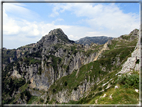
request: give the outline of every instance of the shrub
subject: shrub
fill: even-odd
[[[46,103],[48,103],[50,99],[48,95]]]
[[[139,64],[139,59],[137,59],[136,64]]]
[[[98,90],[101,91],[102,89],[102,87],[99,87]]]
[[[40,102],[43,103],[45,101],[41,98],[40,97]]]
[[[133,74],[131,75],[123,75],[119,78],[118,78],[117,82],[123,85],[124,85],[125,88],[130,88],[128,87],[137,88],[138,90],[139,86],[139,75],[137,74]]]
[[[74,89],[76,92],[77,88],[77,87],[75,87]]]
[[[54,94],[56,91],[55,89],[52,90]]]
[[[32,96],[31,94],[28,90],[24,90],[26,91],[22,92],[20,97],[22,98],[20,99],[24,99],[25,96],[27,96],[26,102],[27,100],[27,103]]]
[[[51,64],[53,67],[56,72],[57,70],[57,64],[60,63],[61,63],[62,59],[53,55],[49,55],[49,57],[52,57],[52,64]]]
[[[67,86],[67,82],[65,81],[64,85]]]

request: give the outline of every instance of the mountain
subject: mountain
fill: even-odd
[[[66,104],[129,104],[139,104],[139,80],[140,58],[140,49],[139,30],[137,29],[134,30],[127,35],[121,35],[120,37],[109,40],[104,44],[95,44],[85,45],[77,44],[73,41],[69,40],[67,36],[62,30],[58,28],[51,31],[46,35],[41,38],[38,42],[20,47],[16,49],[9,49],[3,48],[3,53],[2,86],[2,104]]]
[[[97,37],[85,37],[80,39],[76,41],[75,42],[75,43],[84,45],[88,44],[89,45],[92,43],[100,44],[104,44],[109,40],[113,39],[113,37],[99,36],[95,36]]]

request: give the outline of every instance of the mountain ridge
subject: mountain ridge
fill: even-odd
[[[130,34],[121,36],[113,39],[102,45],[98,44],[91,44],[86,46],[72,42],[68,38],[61,29],[57,29],[52,31],[47,35],[41,38],[37,43],[24,46],[20,48],[13,50],[3,50],[3,63],[2,84],[3,88],[2,92],[3,100],[2,99],[3,104],[8,104],[12,103],[21,104],[25,103],[32,104],[44,104],[73,103],[80,104],[92,102],[95,103],[102,100],[97,98],[101,96],[108,90],[113,88],[114,86],[119,84],[120,88],[123,85],[115,81],[120,78],[117,74],[125,64],[123,70],[128,63],[124,64],[130,56],[131,58],[131,53],[136,49],[137,45],[138,37],[139,33],[138,30],[133,30]],[[138,74],[138,66],[140,58],[141,57],[137,57],[138,59],[134,60],[131,66],[133,67],[132,70],[135,70],[135,72],[131,71],[133,73]],[[138,103],[136,95],[134,100],[128,99],[130,104],[131,102]],[[130,90],[139,87],[135,83],[136,86],[131,85]],[[62,39],[63,36],[66,39]],[[122,73],[118,75],[123,75]],[[91,100],[96,100],[95,102]],[[136,57],[134,54],[133,57]],[[115,98],[114,96],[111,97]],[[122,98],[126,99],[125,97]]]
[[[77,42],[75,43],[86,45],[86,44],[90,45],[91,43],[104,44],[109,40],[113,39],[113,37],[101,36],[95,36],[93,37],[85,37],[80,39],[74,42]]]

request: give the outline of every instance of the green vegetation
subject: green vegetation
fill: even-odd
[[[13,70],[13,67],[14,63],[9,63],[5,68],[3,73],[2,71],[2,75],[4,79],[6,76],[10,76],[8,73],[8,72]]]
[[[89,57],[90,54],[96,51],[92,50],[89,50],[86,52],[86,56]]]
[[[100,97],[100,95],[110,89],[115,85],[118,83],[120,84],[123,89],[123,85],[126,90],[126,87],[130,89],[130,90],[135,87],[136,89],[138,86],[138,75],[131,75],[130,77],[125,77],[121,79],[117,79],[119,80],[119,82],[115,81],[118,77],[115,74],[119,71],[121,70],[121,66],[127,59],[131,54],[133,51],[137,41],[136,38],[134,41],[128,42],[113,40],[111,45],[109,45],[110,50],[104,51],[101,56],[98,60],[82,66],[79,70],[79,73],[77,74],[76,75],[77,71],[73,71],[73,73],[69,75],[63,77],[58,80],[50,87],[49,92],[50,94],[54,94],[57,93],[62,90],[68,90],[69,94],[72,90],[77,90],[79,85],[82,85],[83,82],[86,78],[86,80],[91,82],[99,80],[103,80],[99,82],[97,86],[96,84],[90,89],[92,90],[87,97],[83,98],[78,101],[70,101],[69,104],[72,103],[72,104],[77,103],[77,104],[88,103],[93,99],[99,97]],[[90,50],[86,52],[86,54],[87,56],[96,51],[97,50]],[[103,86],[102,85],[108,82],[109,81],[110,87],[111,88],[106,89],[108,85],[109,84],[107,84]],[[128,80],[123,83],[122,81],[126,80],[126,78],[128,78]],[[73,48],[71,50],[75,51],[75,47],[71,47]],[[104,67],[107,69],[103,70],[102,71],[102,67]],[[114,102],[112,102],[109,104],[114,104]],[[99,47],[95,49],[99,49],[100,46],[97,46]],[[126,100],[125,96],[124,95],[124,100]],[[135,103],[137,102],[135,99]],[[111,81],[108,80],[112,79]],[[104,90],[104,92],[101,91]],[[131,100],[130,102],[132,103]],[[124,102],[127,103],[129,102]],[[73,81],[75,82],[72,82]],[[133,94],[132,95],[133,97]],[[101,103],[101,100],[100,101]],[[102,103],[103,105],[103,102]]]
[[[44,102],[45,101],[41,98],[37,96],[31,96],[29,100],[28,99],[28,104],[32,104],[36,103],[43,104]]]
[[[76,50],[76,46],[71,46],[71,50],[74,55],[79,51]]]
[[[26,99],[27,103],[29,101],[32,96],[30,92],[27,90],[23,91],[25,92],[20,93],[20,97],[21,99]],[[25,97],[26,97],[27,98],[25,98]]]
[[[16,50],[14,49],[10,49],[6,50],[3,50],[3,59],[2,57],[3,63],[10,63],[10,58],[9,60],[10,56],[12,59],[16,59]]]
[[[29,65],[38,63],[39,65],[41,62],[41,60],[39,60],[29,57],[31,58],[26,58],[26,56],[23,60],[24,63],[25,61],[26,65],[30,66]]]
[[[26,48],[33,48],[33,45],[34,43],[30,44],[27,45],[23,46],[22,46],[16,49],[26,50],[24,49]]]
[[[55,84],[52,85],[49,90],[51,90],[49,91],[53,93],[57,93],[57,92],[62,90],[63,89],[68,89],[68,91],[77,90],[77,88],[86,78],[89,82],[89,78],[90,76],[90,81],[94,80],[92,81],[94,81],[98,78],[103,78],[103,76],[104,76],[108,73],[103,71],[99,68],[99,62],[95,61],[97,62],[92,62],[88,64],[83,66],[79,69],[79,73],[77,77],[76,74],[77,71],[72,71],[74,72],[69,75],[63,77],[56,81]],[[93,67],[91,72],[90,70],[91,66],[92,67]],[[97,78],[94,78],[94,74],[95,76]]]
[[[48,95],[47,97],[46,104],[49,103],[50,98],[49,97]]]
[[[61,33],[63,32],[59,30],[56,32],[58,32],[57,37],[63,41],[67,43],[70,41],[65,34]]]
[[[26,83],[20,87],[19,90],[20,92],[24,92],[27,88],[29,84],[27,83]]]
[[[9,95],[12,95],[13,90],[18,90],[18,88],[25,84],[25,80],[22,78],[16,79],[18,78],[12,78],[14,79],[10,78],[7,78],[3,80],[2,83],[3,88],[3,92],[8,94],[9,92]],[[4,84],[9,84],[9,88],[6,88],[8,87]]]
[[[108,45],[108,46],[110,50],[115,48],[117,43],[119,42],[116,40],[111,40],[111,45]]]
[[[28,104],[33,104],[33,103],[38,101],[40,98],[36,96],[31,96],[31,97],[28,102]]]
[[[13,92],[16,91],[20,90],[22,92],[25,90],[26,86],[26,84],[24,83],[26,83],[24,79],[22,78],[16,79],[18,78],[12,78],[14,79],[10,78],[5,78],[4,80],[3,78],[2,85],[3,89],[2,92],[3,100],[3,104],[8,103],[14,103],[16,101],[15,98],[14,98],[7,100],[7,97],[8,99],[11,95],[12,97]],[[16,97],[19,95],[15,96]],[[21,88],[22,86],[22,90]]]
[[[31,59],[29,63],[29,65],[37,63],[41,63],[41,61],[36,59]]]
[[[38,69],[38,73],[40,76],[42,72],[42,68],[40,66]]]
[[[130,38],[130,36],[128,35],[122,35],[121,38],[124,39],[129,40]]]
[[[112,64],[114,63],[115,64],[120,62],[120,64],[121,64],[125,61],[126,61],[129,56],[130,58],[130,56],[134,49],[137,42],[136,38],[134,41],[128,42],[123,43],[123,41],[120,41],[112,40],[112,44],[110,45],[109,46],[110,50],[103,52],[102,56],[99,60],[101,64],[102,62],[102,65],[105,65],[107,69],[109,69],[113,66],[113,68],[117,68],[118,67]],[[117,62],[118,60],[119,62]]]
[[[107,91],[101,94],[94,97],[87,102],[89,104],[137,104],[139,103],[138,98],[139,98],[139,94],[137,92],[136,93],[134,89],[130,88],[124,88],[123,86],[119,85],[117,89],[113,88],[108,89]],[[107,95],[104,97],[102,96]]]
[[[139,58],[136,62],[136,64],[139,64]]]
[[[92,48],[90,49],[85,52],[86,51],[80,51],[83,52],[88,58],[92,53],[96,53],[104,46],[102,45],[97,45],[93,46],[94,45],[90,46]]]
[[[52,60],[52,64],[51,64],[55,71],[57,71],[57,64],[60,64],[62,60],[62,59],[53,55],[49,55],[48,58],[50,58],[51,56]]]
[[[87,97],[84,97],[82,98],[78,101],[71,101],[71,103],[82,104],[138,104],[139,102],[139,93],[135,92],[135,89],[139,89],[139,77],[138,72],[134,71],[130,74],[132,75],[124,75],[118,78],[115,74],[117,73],[112,72],[110,73],[105,76],[104,81],[100,82],[97,87],[96,83],[91,89],[91,91]],[[112,80],[108,83],[112,85],[108,88],[106,90],[106,86],[109,86],[107,85],[103,86],[103,84],[109,81],[108,78],[111,74],[112,77],[111,78]],[[115,86],[119,87],[117,88],[113,87]],[[114,84],[111,84],[112,82]],[[102,91],[103,90],[105,91]]]
[[[39,51],[31,53],[26,55],[26,57],[31,57],[32,58],[36,57],[41,58],[41,54],[42,50],[39,50]],[[33,47],[33,49],[34,49],[34,48]]]
[[[56,84],[52,85],[49,90],[50,90],[51,93],[55,93],[62,90],[63,89],[69,89],[70,90],[74,88],[74,86],[75,88],[77,83],[71,81],[73,81],[77,78],[75,77],[76,71],[74,71],[71,75],[65,76],[60,79],[56,81]],[[77,79],[76,82],[78,82]],[[73,83],[74,83],[74,84],[73,85]]]
[[[122,35],[120,40],[115,39],[111,41],[111,45],[108,46],[109,50],[104,51],[98,58],[99,59],[95,61],[81,66],[78,70],[74,70],[72,73],[57,80],[51,85],[48,91],[46,99],[47,99],[46,103],[52,104],[53,103],[58,103],[55,98],[50,100],[50,95],[54,95],[61,91],[67,91],[66,95],[70,96],[71,92],[79,90],[79,86],[86,84],[85,82],[94,83],[94,85],[90,85],[91,87],[87,96],[83,92],[83,97],[78,100],[80,101],[74,101],[72,100],[67,103],[70,104],[138,104],[138,93],[134,90],[139,88],[139,72],[134,71],[129,75],[123,75],[119,77],[116,73],[121,70],[123,64],[131,54],[133,51],[137,42],[137,38],[132,41],[128,41],[131,39],[130,35]],[[29,104],[38,103],[44,103],[45,100],[40,97],[34,96],[31,95],[30,91],[38,92],[42,95],[45,94],[45,90],[40,90],[36,88],[29,88],[30,80],[26,83],[25,78],[10,78],[11,72],[15,66],[19,74],[25,74],[20,71],[21,62],[24,66],[28,66],[32,64],[41,64],[41,50],[32,53],[28,53],[22,57],[18,59],[14,56],[16,55],[15,50],[3,50],[4,57],[3,61],[9,63],[6,67],[3,73],[2,84],[3,88],[2,92],[3,100],[3,104],[8,103],[19,103],[19,98],[25,101]],[[54,71],[54,77],[58,77],[58,66],[62,68],[63,72],[67,72],[68,74],[69,68],[69,64],[75,59],[73,59],[77,52],[81,52],[84,54],[84,58],[89,57],[93,53],[97,53],[104,45],[95,45],[91,44],[90,49],[86,50],[81,46],[77,44],[67,45],[60,44],[52,45],[51,49],[47,50],[48,56],[46,56],[44,60],[46,65],[47,69],[53,67]],[[54,56],[55,52],[61,48],[65,53],[61,58]],[[66,42],[69,42],[68,38],[63,38],[65,37],[61,35],[61,31],[58,37],[59,38]],[[44,72],[40,66],[38,69],[38,77],[42,78],[40,75]],[[50,83],[52,78],[48,75],[49,71],[44,74],[48,77],[48,80]],[[69,58],[68,62],[64,65],[65,56]],[[9,57],[16,59],[10,64]],[[135,64],[139,64],[139,60],[137,60]],[[116,84],[119,88],[115,88]],[[38,50],[33,48],[34,51]],[[39,45],[38,49],[41,49]],[[51,61],[48,60],[51,59]]]
[[[59,44],[54,45],[54,49],[57,50],[60,48],[64,48],[63,45],[58,43]]]
[[[123,75],[120,77],[119,77],[117,81],[118,81],[118,83],[122,85],[126,88],[130,88],[139,89],[139,75],[137,74],[132,74],[130,75]]]

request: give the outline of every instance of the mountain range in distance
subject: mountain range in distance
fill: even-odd
[[[62,37],[62,36],[59,37],[65,40],[63,41],[69,41],[73,43],[84,45],[88,44],[89,46],[91,43],[102,44],[100,45],[104,44],[109,40],[113,39],[114,37],[101,36],[97,36],[89,37],[89,36],[81,38],[80,39],[75,41],[73,40],[69,40],[67,36]],[[30,45],[34,45],[36,43],[30,43],[32,44],[28,44]],[[3,47],[3,48],[7,49],[4,47]],[[55,28],[55,30],[56,30],[56,29]],[[49,33],[50,33],[50,32],[49,31]]]
[[[91,37],[85,37],[80,39],[76,41],[75,42],[75,43],[84,45],[88,44],[89,45],[92,43],[100,44],[104,44],[109,40],[113,39],[113,37],[101,36],[95,36]]]

